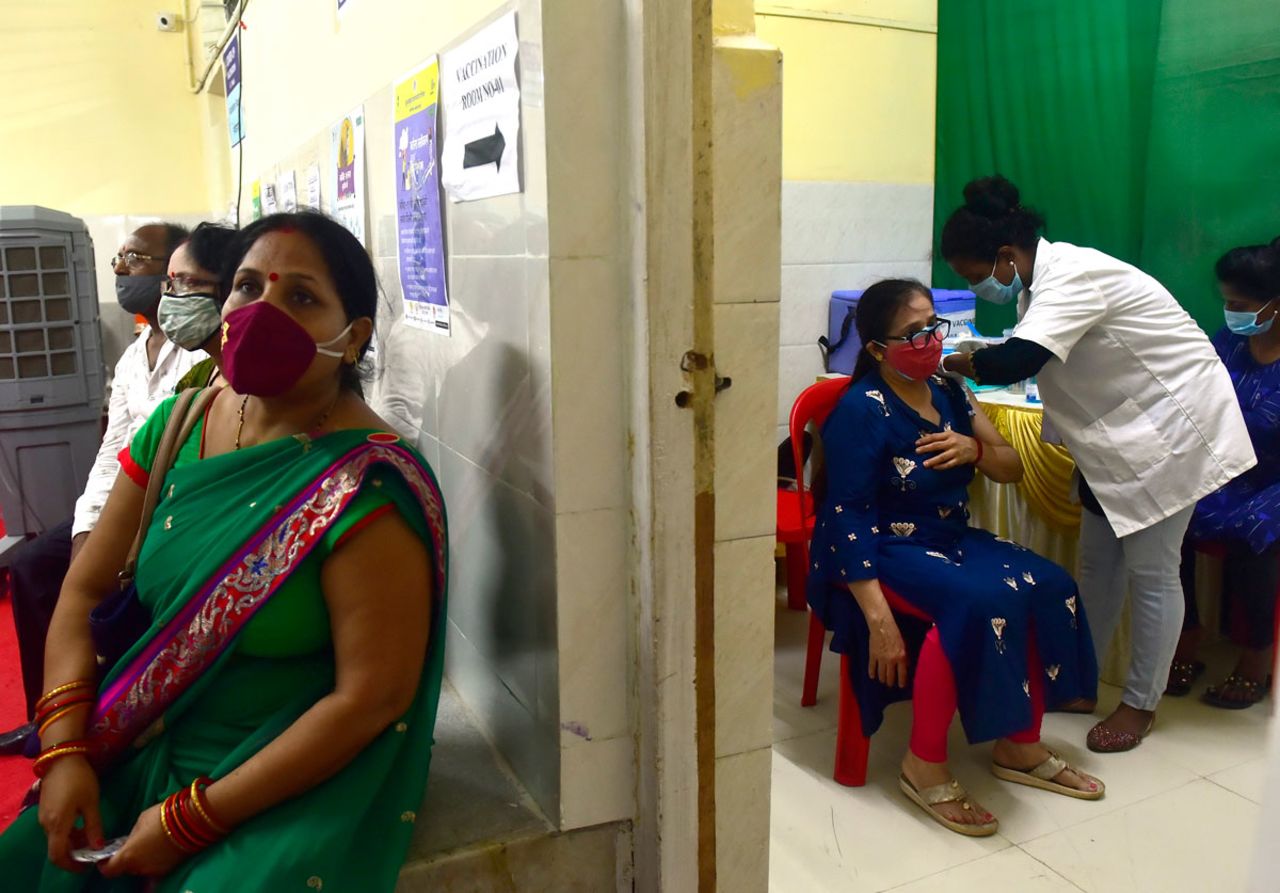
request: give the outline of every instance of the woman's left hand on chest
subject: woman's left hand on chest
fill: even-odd
[[[952,430],[922,436],[916,443],[917,452],[921,454],[933,454],[922,464],[927,468],[940,471],[963,465],[974,463],[978,456],[978,447],[975,439]]]
[[[157,804],[141,814],[120,851],[110,859],[100,864],[99,869],[105,877],[128,875],[159,877],[168,874],[188,857],[171,843],[164,831],[160,816],[161,805]]]

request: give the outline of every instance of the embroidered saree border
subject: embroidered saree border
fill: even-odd
[[[90,728],[91,760],[104,765],[140,738],[230,645],[238,633],[321,540],[324,533],[358,491],[367,469],[376,464],[389,464],[405,478],[422,508],[432,540],[435,602],[441,604],[447,580],[446,523],[439,486],[407,449],[393,444],[374,441],[358,445],[335,462],[255,534],[129,662],[128,666],[101,692]]]

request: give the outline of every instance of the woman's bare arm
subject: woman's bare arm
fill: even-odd
[[[94,529],[72,561],[58,598],[47,637],[43,689],[47,691],[73,681],[97,678],[98,668],[88,622],[89,614],[96,605],[118,588],[118,578],[137,532],[145,491],[121,472],[117,478]],[[80,710],[57,722],[48,729],[42,739],[45,746],[83,736],[89,712]]]
[[[47,637],[44,683],[45,692],[73,681],[97,680],[98,668],[88,624],[89,612],[118,586],[118,577],[137,531],[145,491],[124,475],[118,475],[93,531],[74,558],[60,592]],[[38,819],[46,832],[49,860],[67,871],[78,868],[70,859],[70,849],[76,845],[100,845],[102,836],[96,776],[83,756],[66,756],[52,764],[43,780]],[[90,711],[83,708],[72,711],[48,727],[41,736],[44,747],[85,737]],[[83,833],[75,830],[76,821],[83,819]],[[78,843],[73,838],[80,833],[84,839]]]
[[[430,634],[432,592],[430,560],[426,548],[401,517],[393,512],[375,521],[342,546],[323,564],[322,583],[331,619],[336,662],[336,686],[261,751],[208,789],[210,805],[219,818],[232,826],[308,790],[337,773],[409,708],[417,691]]]
[[[998,432],[972,392],[966,386],[966,395],[974,410],[972,418],[975,438],[983,443],[983,455],[976,467],[992,480],[998,483],[1012,483],[1020,481],[1024,474],[1024,467],[1020,455]]]
[[[898,627],[878,579],[872,578],[849,583],[848,588],[862,612],[869,628],[869,649],[868,676],[889,686],[905,687],[908,676],[906,649]]]

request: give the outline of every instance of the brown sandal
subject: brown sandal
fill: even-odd
[[[1191,660],[1187,661],[1175,659],[1171,664],[1166,688],[1164,694],[1179,697],[1189,694],[1197,679],[1205,672],[1206,666],[1201,660]]]
[[[1201,697],[1204,702],[1218,708],[1234,710],[1245,709],[1265,699],[1271,688],[1271,676],[1262,682],[1251,680],[1233,671],[1219,686],[1210,686]]]
[[[955,780],[919,790],[903,773],[899,777],[900,787],[906,796],[923,809],[932,819],[952,831],[966,836],[977,837],[992,836],[998,829],[998,820],[993,817],[990,821],[982,824],[969,824],[952,821],[932,807],[938,805],[957,801],[965,811],[969,811],[973,809],[966,790]]]

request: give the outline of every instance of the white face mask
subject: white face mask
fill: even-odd
[[[333,338],[326,341],[317,343],[317,353],[326,356],[334,358],[341,358],[345,356],[345,352],[328,349],[330,345],[334,344],[347,336],[353,327],[353,323],[349,323],[338,335]]]

